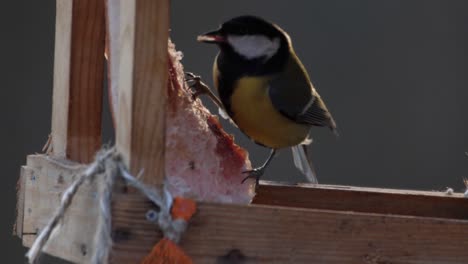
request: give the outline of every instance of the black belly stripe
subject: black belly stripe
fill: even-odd
[[[289,48],[285,38],[276,55],[271,58],[265,63],[263,58],[248,60],[238,55],[228,46],[220,46],[221,50],[216,58],[217,80],[218,85],[217,89],[219,94],[220,99],[222,102],[228,115],[232,117],[234,114],[231,107],[231,97],[235,88],[237,80],[245,76],[260,76],[271,75],[281,71],[285,65],[287,60],[289,57]]]

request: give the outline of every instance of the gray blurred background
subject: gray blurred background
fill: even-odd
[[[468,100],[468,2],[463,0],[375,1],[328,0],[324,1],[172,1],[172,37],[178,48],[184,52],[184,63],[186,70],[198,73],[211,85],[211,65],[217,49],[213,46],[196,43],[196,35],[214,28],[223,21],[237,15],[250,14],[261,16],[278,24],[291,35],[296,51],[309,72],[315,85],[327,103],[337,122],[340,134],[338,140],[326,129],[313,129],[314,142],[311,148],[320,183],[332,184],[444,191],[445,187],[463,190],[462,178],[468,175],[468,159],[464,154],[468,147],[468,104],[464,101]],[[24,252],[20,240],[10,236],[15,216],[15,188],[20,166],[25,163],[25,155],[40,151],[50,130],[55,8],[55,0],[16,0],[0,3],[0,29],[3,34],[0,44],[1,69],[3,84],[0,91],[3,102],[0,107],[3,124],[2,135],[4,150],[0,152],[5,180],[1,187],[3,214],[0,227],[4,258],[9,263],[24,263]],[[293,166],[290,150],[285,150],[274,160],[264,179],[298,182],[304,179]],[[234,134],[238,143],[249,150],[253,164],[258,165],[266,158],[268,150],[253,144],[225,121],[225,129]],[[42,263],[60,263],[50,258],[44,258]],[[111,140],[112,134],[106,133],[106,141]],[[211,102],[203,97],[204,102],[212,107]]]

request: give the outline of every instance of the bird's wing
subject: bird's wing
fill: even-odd
[[[335,132],[336,128],[336,124],[322,99],[311,83],[306,71],[298,58],[292,54],[285,69],[285,71],[273,77],[269,84],[269,95],[273,105],[278,111],[287,117],[297,122],[317,126],[327,126]]]
[[[336,133],[336,124],[331,114],[328,110],[325,104],[318,93],[317,94],[314,89],[315,94],[311,100],[310,106],[306,106],[303,113],[299,113],[295,118],[296,122],[310,124],[316,126],[326,126]]]

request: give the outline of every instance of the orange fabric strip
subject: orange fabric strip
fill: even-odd
[[[143,260],[140,264],[191,264],[193,263],[190,257],[186,255],[180,247],[175,243],[167,238],[163,238],[154,246],[152,250]],[[181,197],[175,197],[172,204],[171,213],[173,219],[183,219],[188,222],[196,211],[196,205],[195,201]]]

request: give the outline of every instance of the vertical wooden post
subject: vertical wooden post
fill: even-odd
[[[116,145],[134,176],[143,170],[142,180],[147,184],[154,186],[162,185],[164,175],[165,125],[166,95],[166,86],[168,75],[168,69],[167,65],[168,55],[167,49],[169,26],[169,0],[120,0],[120,31],[119,46],[120,56],[118,60],[119,64],[119,76],[118,80],[119,98],[118,109],[116,121]]]
[[[86,0],[57,0],[56,36],[55,45],[53,101],[52,118],[52,153],[56,156],[86,163],[92,160],[96,151],[101,146],[101,122],[104,69],[105,21],[104,1]]]
[[[54,155],[65,158],[66,157],[68,125],[68,110],[69,94],[70,66],[72,14],[73,0],[66,0],[64,1],[56,0],[56,22],[55,43],[54,66],[53,93],[52,118],[52,146]]]

